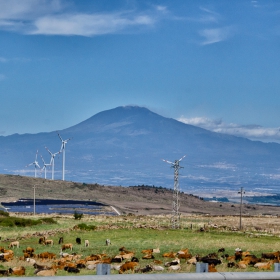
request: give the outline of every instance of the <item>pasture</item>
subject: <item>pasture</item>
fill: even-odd
[[[239,217],[221,216],[215,217],[198,215],[182,216],[181,221],[182,228],[177,230],[170,229],[170,216],[166,215],[156,216],[136,216],[132,215],[120,216],[85,216],[80,220],[75,220],[72,215],[54,215],[48,216],[42,215],[34,217],[30,215],[29,219],[36,219],[44,217],[51,217],[58,223],[54,224],[39,224],[27,227],[0,227],[1,237],[0,246],[7,248],[11,241],[18,240],[21,248],[14,248],[14,259],[8,262],[0,262],[0,269],[5,269],[16,266],[25,266],[27,276],[34,276],[34,267],[25,260],[20,260],[26,247],[30,246],[35,249],[35,254],[46,252],[55,253],[58,259],[61,247],[58,243],[59,238],[63,237],[65,243],[73,243],[73,252],[84,255],[81,258],[95,254],[105,254],[109,257],[113,257],[119,254],[119,248],[123,246],[128,250],[134,252],[136,257],[140,260],[139,267],[143,268],[147,265],[153,263],[153,259],[144,261],[141,251],[145,249],[160,248],[160,253],[154,253],[155,260],[162,261],[162,266],[171,259],[161,257],[164,252],[177,252],[188,247],[190,254],[204,256],[217,251],[221,247],[225,248],[225,254],[233,255],[236,248],[240,248],[244,251],[248,251],[258,257],[264,252],[274,252],[280,250],[280,219],[276,217],[246,217],[242,219],[243,229],[238,231]],[[259,271],[250,265],[245,269],[227,267],[227,260],[223,260],[222,264],[215,266],[219,272],[242,271]],[[195,272],[195,265],[187,264],[185,260],[181,260],[181,272]],[[54,246],[39,244],[38,239],[43,236],[54,241]],[[81,269],[80,275],[96,274],[96,270]],[[79,224],[85,224],[89,226],[93,226],[94,230],[79,230]],[[63,270],[57,270],[58,277],[70,274]],[[51,265],[52,261],[37,260],[36,263]],[[82,241],[80,245],[74,243],[78,236]],[[106,246],[106,239],[111,239],[111,245]],[[84,246],[84,240],[89,240],[89,247]],[[163,273],[170,273],[166,267]],[[111,274],[118,273],[115,269]],[[66,249],[66,253],[73,253]]]

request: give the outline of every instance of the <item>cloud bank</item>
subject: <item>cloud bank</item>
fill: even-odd
[[[19,1],[15,0],[0,0],[0,29],[8,31],[12,31],[24,34],[35,35],[63,35],[68,36],[72,35],[85,36],[92,36],[115,33],[132,28],[147,27],[151,27],[167,12],[167,8],[163,6],[155,6],[153,9],[145,11],[137,11],[133,10],[113,12],[102,12],[86,13],[77,11],[74,6],[74,11],[69,8],[66,1],[58,0],[47,1],[45,0],[23,0]]]
[[[204,117],[187,118],[182,116],[177,120],[179,121],[188,124],[200,127],[214,132],[228,134],[247,138],[253,140],[257,140],[265,142],[275,142],[280,143],[280,127],[274,128],[266,128],[259,125],[240,125],[233,123],[228,124],[220,120],[214,120]]]

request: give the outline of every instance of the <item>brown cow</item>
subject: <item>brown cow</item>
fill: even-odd
[[[128,263],[124,263],[123,266],[122,264],[119,270],[119,274],[122,274],[127,271],[130,270],[134,273],[134,270],[137,265],[140,265],[136,262],[126,262]]]
[[[62,252],[63,251],[67,249],[70,249],[72,251],[73,250],[73,246],[72,243],[66,243],[68,244],[63,244],[61,248]]]
[[[49,270],[42,270],[36,273],[38,274],[35,275],[42,276],[55,276],[56,272],[56,269],[51,269]]]
[[[44,241],[44,245],[48,245],[53,246],[54,242],[53,240],[49,239]]]
[[[11,274],[19,276],[25,275],[25,269],[26,271],[25,267],[21,266],[19,267],[15,267],[11,269]]]

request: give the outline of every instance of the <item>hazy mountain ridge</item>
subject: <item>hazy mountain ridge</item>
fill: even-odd
[[[126,186],[131,185],[146,184],[167,187],[173,187],[173,170],[162,159],[173,161],[180,158],[186,153],[187,157],[180,163],[184,168],[180,170],[180,185],[182,189],[191,193],[195,191],[208,192],[213,189],[230,188],[236,190],[241,186],[252,189],[258,187],[272,188],[272,193],[278,192],[279,180],[278,175],[280,164],[280,144],[274,143],[265,143],[258,141],[252,141],[245,138],[212,132],[195,126],[185,124],[171,118],[165,118],[145,108],[134,106],[125,106],[101,112],[78,124],[59,131],[63,139],[71,138],[66,147],[66,179],[74,181]],[[34,161],[36,150],[43,155],[45,161],[49,161],[49,156],[44,147],[47,146],[52,152],[56,152],[60,149],[61,143],[56,132],[28,134],[0,137],[0,173],[16,174],[34,176],[34,170],[32,166],[26,168],[25,166]],[[56,180],[61,178],[62,155],[55,157]],[[42,164],[40,156],[38,156],[38,161]],[[52,177],[49,172],[48,178]]]

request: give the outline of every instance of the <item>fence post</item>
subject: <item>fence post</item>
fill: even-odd
[[[196,273],[207,273],[208,271],[208,263],[197,262],[196,265]]]
[[[280,272],[280,263],[274,263],[274,272]]]
[[[97,264],[96,271],[98,276],[99,275],[109,275],[110,273],[111,268],[110,264]]]

